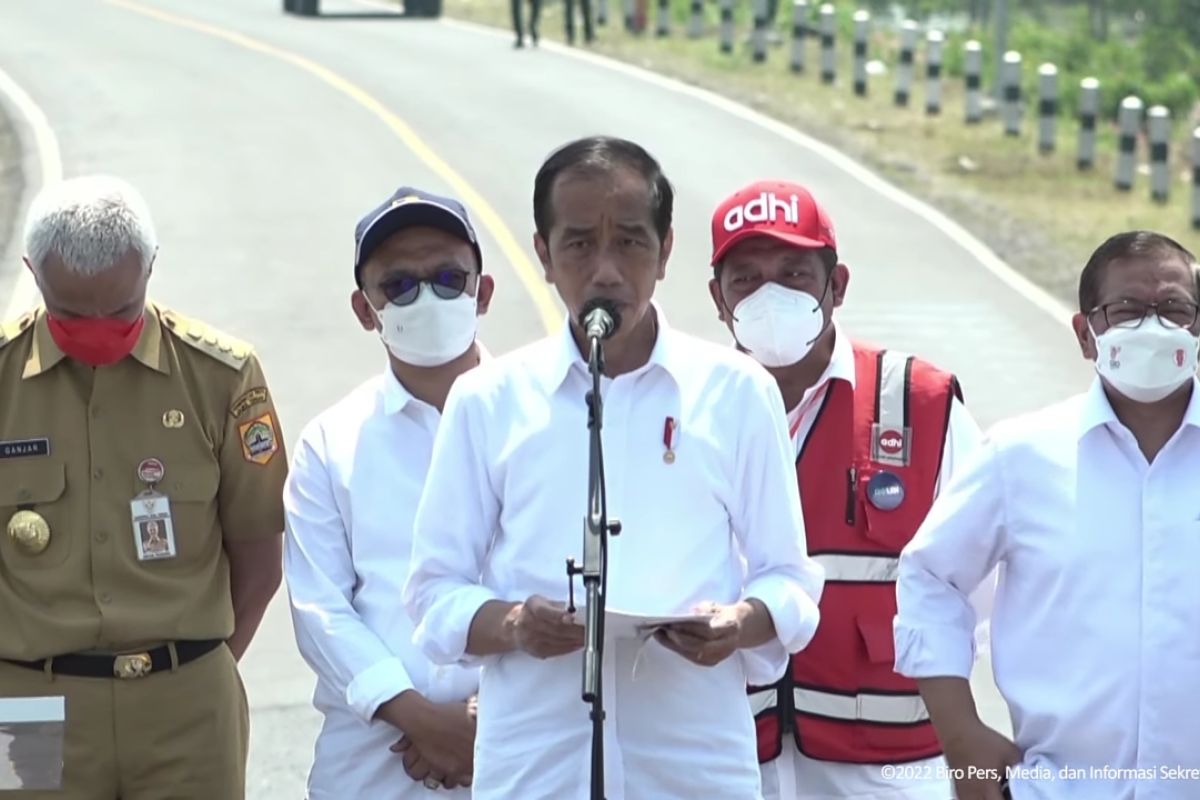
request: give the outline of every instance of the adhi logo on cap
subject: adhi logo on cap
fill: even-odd
[[[799,213],[798,204],[798,197],[795,193],[790,196],[790,202],[782,199],[773,192],[762,192],[760,195],[741,205],[730,208],[726,213],[723,220],[725,230],[729,232],[737,231],[748,223],[777,222],[781,211],[783,221],[790,224],[798,224]]]

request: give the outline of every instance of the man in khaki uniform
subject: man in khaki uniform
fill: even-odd
[[[38,281],[46,306],[4,325],[0,334],[0,621],[0,697],[65,696],[64,792],[16,792],[15,797],[102,800],[238,800],[243,797],[249,712],[237,665],[280,581],[283,516],[281,497],[287,466],[278,420],[261,367],[249,346],[145,299],[157,246],[150,217],[138,193],[114,178],[86,178],[56,184],[35,200],[26,232],[26,263]]]

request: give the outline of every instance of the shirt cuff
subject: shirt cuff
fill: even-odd
[[[346,701],[349,707],[365,721],[370,723],[381,705],[405,691],[415,688],[401,660],[395,656],[378,662],[359,673],[346,688]]]
[[[958,677],[969,679],[976,654],[975,631],[945,624],[916,626],[897,619],[894,624],[896,658],[895,672],[912,679],[936,677]]]
[[[796,581],[777,575],[767,574],[754,579],[747,586],[743,595],[744,599],[758,599],[765,605],[771,615],[777,639],[787,654],[796,653],[804,649],[811,641],[815,635],[820,618],[818,605]]]
[[[415,629],[413,642],[433,663],[442,665],[457,664],[472,666],[483,664],[488,659],[471,655],[466,652],[471,625],[480,608],[486,603],[501,598],[488,588],[476,584],[456,588],[432,605]]]
[[[782,679],[790,662],[790,656],[779,641],[774,639],[760,646],[739,651],[747,683],[751,686],[770,686]]]

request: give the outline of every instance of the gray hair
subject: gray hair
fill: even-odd
[[[147,204],[139,192],[123,180],[104,175],[68,179],[44,188],[31,204],[25,229],[25,253],[34,270],[40,274],[47,258],[52,254],[59,257],[68,270],[81,275],[93,275],[105,271],[133,251],[139,255],[144,271],[148,271],[157,249],[157,237]]]

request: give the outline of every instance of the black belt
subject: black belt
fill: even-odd
[[[166,645],[150,650],[134,653],[114,655],[72,654],[30,661],[6,660],[10,664],[44,672],[48,661],[52,662],[50,669],[54,674],[88,677],[130,679],[143,677],[157,671],[169,670],[172,665],[170,649]],[[225,642],[221,639],[207,640],[182,640],[174,643],[179,665],[183,665],[205,655]]]

